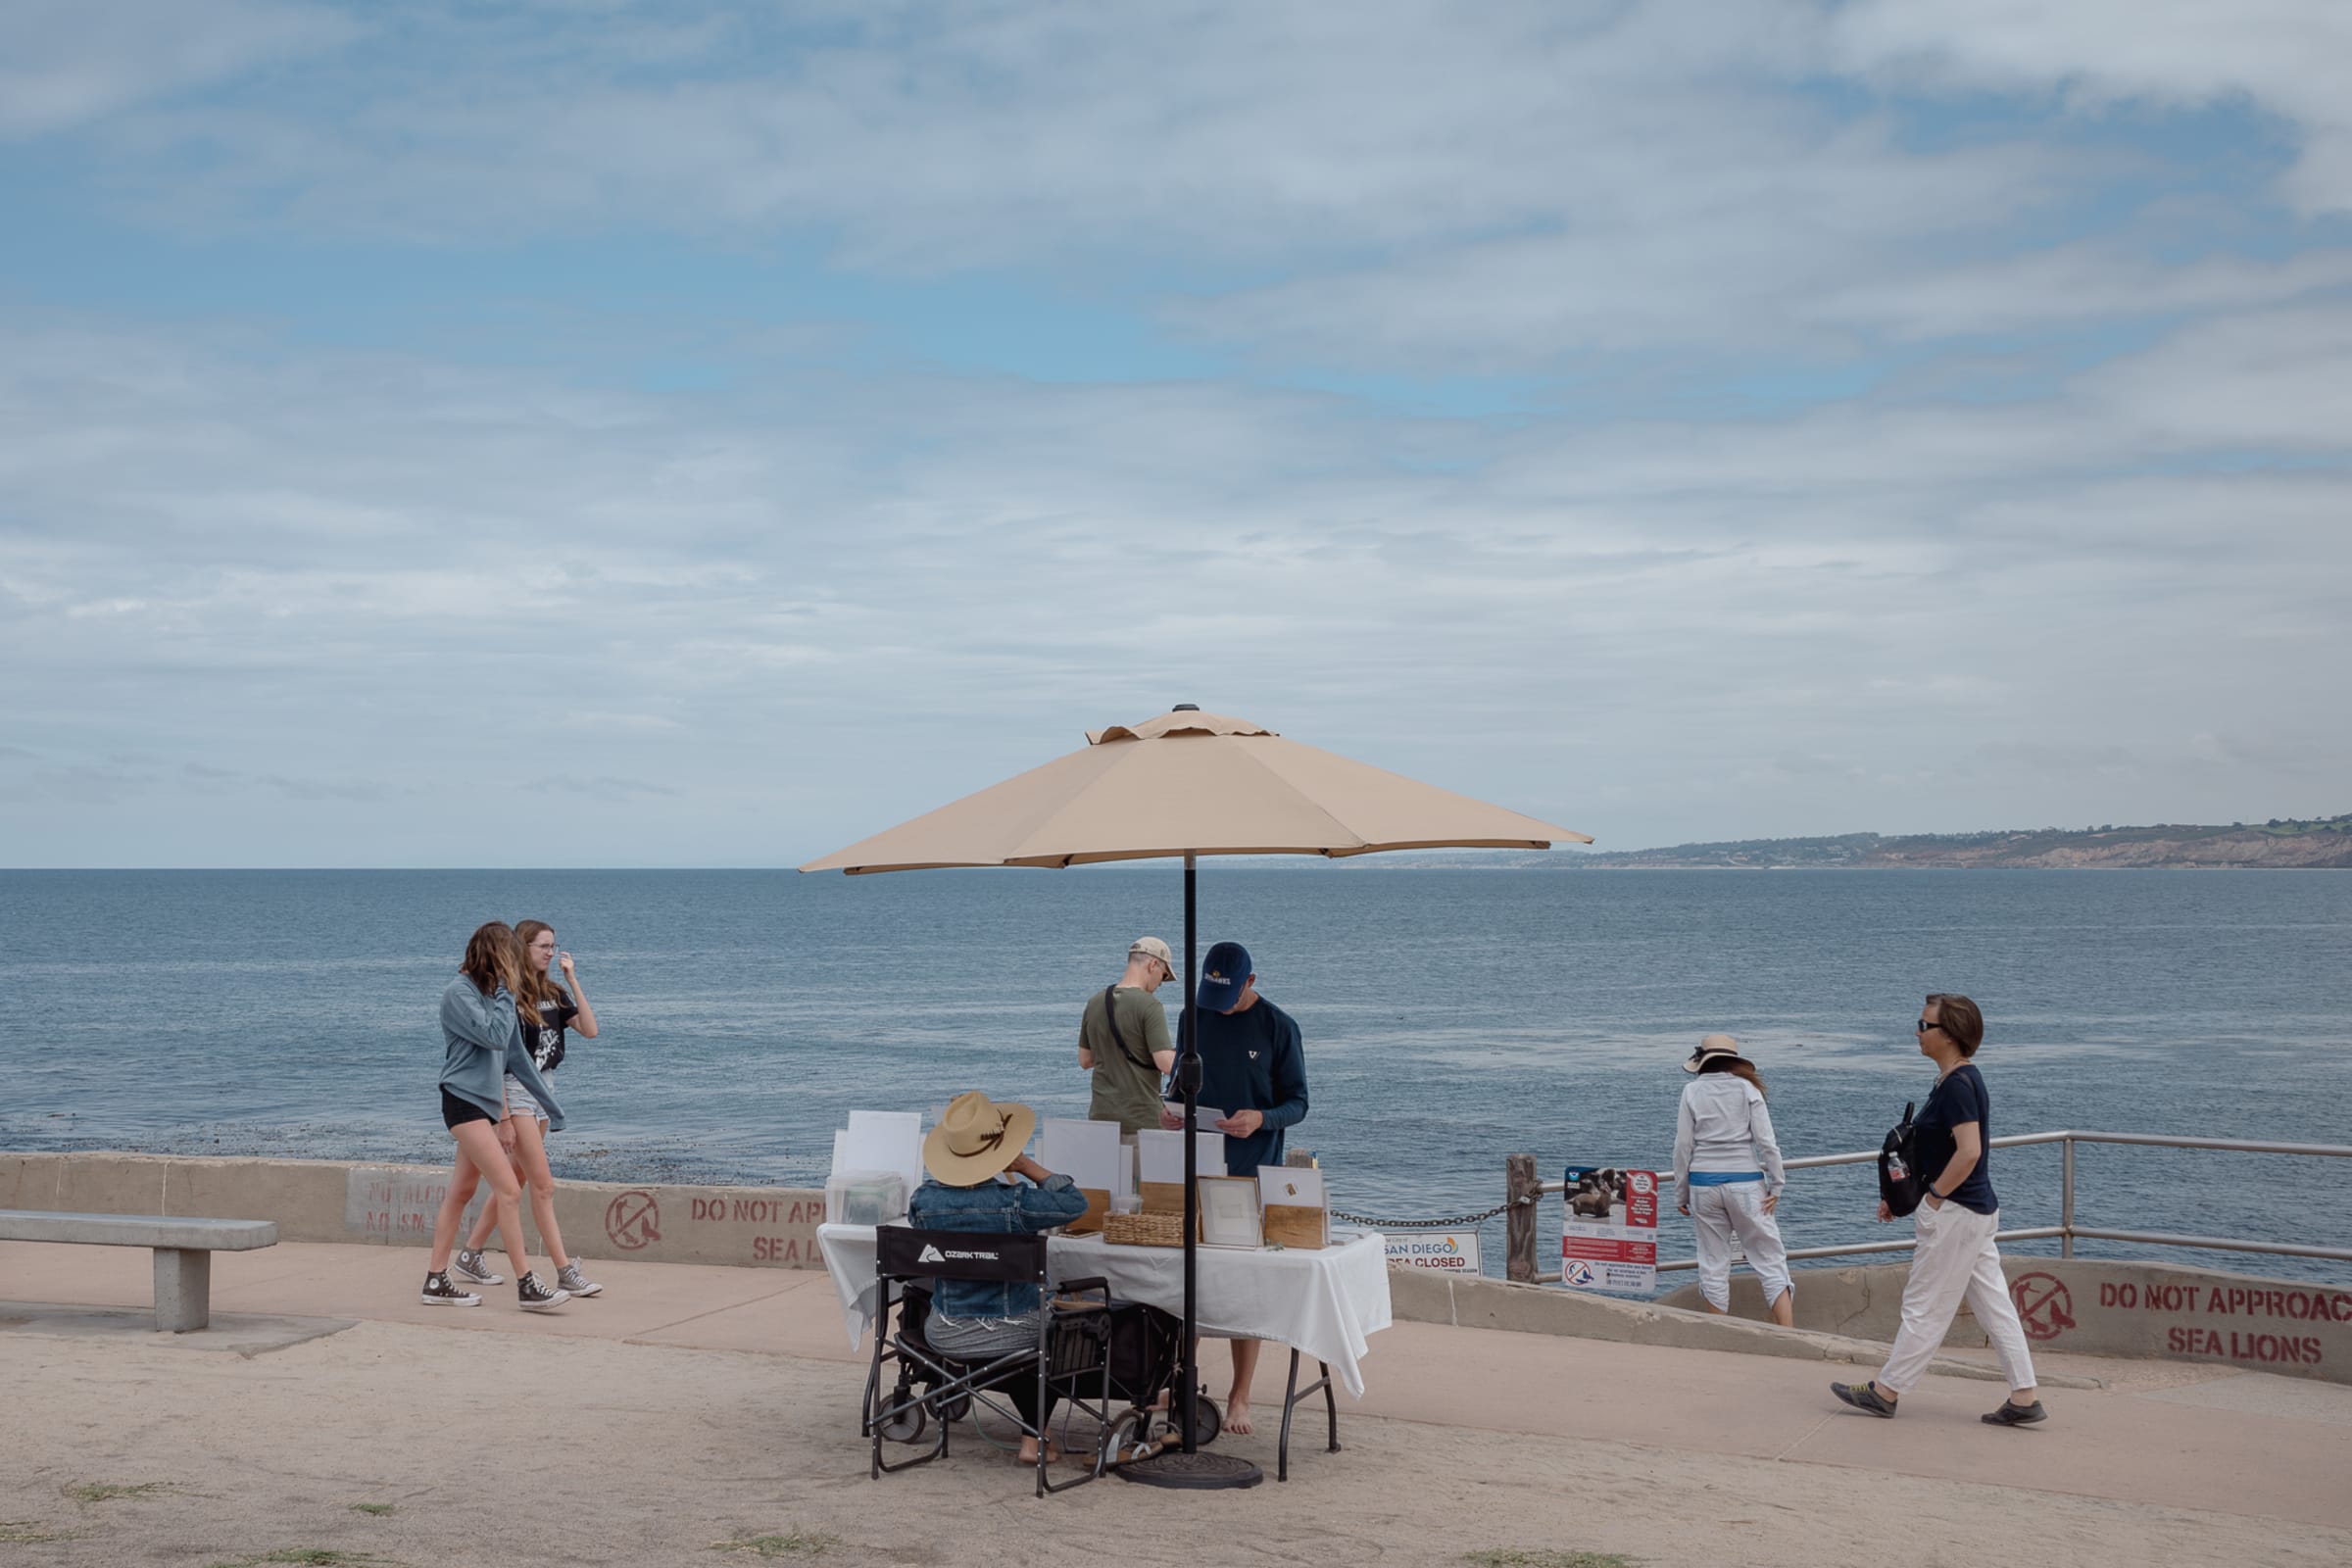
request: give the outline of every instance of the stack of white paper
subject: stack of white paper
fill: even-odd
[[[904,1175],[910,1195],[924,1178],[921,1157],[922,1116],[919,1112],[852,1110],[847,1129],[835,1135],[833,1175],[854,1171],[889,1171]]]
[[[1118,1194],[1125,1157],[1120,1126],[1116,1122],[1054,1118],[1043,1120],[1039,1162],[1052,1172],[1070,1176],[1079,1188]]]

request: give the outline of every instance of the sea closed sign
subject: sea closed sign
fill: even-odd
[[[1646,1293],[1656,1288],[1657,1177],[1654,1171],[1568,1166],[1564,1175],[1565,1219],[1563,1227],[1562,1284],[1569,1288]]]
[[[1476,1229],[1383,1232],[1387,1263],[1477,1275],[1482,1272],[1479,1239]]]

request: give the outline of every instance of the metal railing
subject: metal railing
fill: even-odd
[[[2061,1144],[2061,1212],[2059,1225],[2001,1230],[1994,1239],[2005,1242],[2058,1238],[2062,1256],[2073,1257],[2078,1238],[2142,1246],[2242,1251],[2352,1261],[2352,1249],[2082,1226],[2076,1223],[2076,1146],[2088,1143],[2299,1156],[2352,1158],[2352,1147],[2075,1130],[1996,1137],[1988,1142],[1995,1149]],[[1532,1213],[1528,1225],[1513,1227],[1508,1265],[1510,1278],[1542,1283],[1558,1283],[1561,1271],[1538,1272],[1534,1267]],[[1905,1251],[1917,1245],[1911,1239],[1788,1250],[1787,1256],[1791,1260]],[[1533,1204],[1540,1197],[1564,1193],[1565,1182],[1532,1182],[1533,1156],[1513,1156],[1511,1202]],[[1788,1171],[1877,1162],[1878,1150],[1786,1159]],[[1659,1272],[1695,1269],[1695,1257],[1659,1261]],[[1671,1172],[1657,1176],[1661,1189],[1676,1185]]]

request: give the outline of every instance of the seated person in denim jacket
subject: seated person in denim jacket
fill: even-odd
[[[1022,1152],[1035,1127],[1035,1112],[1017,1104],[995,1103],[976,1091],[957,1096],[924,1141],[923,1159],[929,1175],[910,1198],[908,1222],[916,1229],[1006,1233],[1039,1233],[1080,1218],[1088,1204],[1069,1176],[1051,1173]],[[1050,1310],[1033,1285],[938,1280],[923,1336],[932,1348],[961,1361],[980,1362],[1036,1345],[1041,1311]],[[1001,1386],[1030,1426],[1043,1431],[1051,1417],[1054,1396],[1049,1392],[1045,1409],[1039,1411],[1034,1367],[1023,1367]],[[1022,1462],[1037,1462],[1035,1439],[1023,1437]]]

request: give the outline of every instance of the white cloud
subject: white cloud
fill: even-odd
[[[2247,99],[2291,125],[2301,153],[2282,189],[2308,212],[2352,210],[2352,97],[2344,86],[2352,71],[2352,9],[2321,0],[1858,0],[1836,21],[1838,44],[1855,68],[1897,81],[2009,92],[2055,93],[2089,113],[2129,103],[2204,106]]]
[[[359,34],[349,19],[318,6],[271,0],[13,0],[0,11],[0,142],[59,132],[287,59],[333,50]]]

